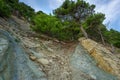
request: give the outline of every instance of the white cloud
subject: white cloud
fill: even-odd
[[[120,18],[120,9],[119,11],[120,8],[119,3],[120,5],[120,0],[102,0],[104,1],[96,0],[85,0],[91,3],[96,5],[96,9],[95,9],[97,12],[101,12],[105,14],[106,16],[106,21],[105,19],[104,23],[110,22],[111,26],[109,26],[109,28],[113,28],[118,27],[119,31],[120,30],[119,25],[120,27],[120,20],[117,18]],[[117,24],[117,26],[113,26],[116,25]],[[116,22],[117,22],[117,23],[116,24]]]
[[[62,3],[66,0],[49,0],[49,5],[51,9],[55,9],[59,7],[61,4],[62,6]],[[75,1],[77,0],[72,0]]]
[[[52,10],[58,8],[61,4],[62,6],[62,3],[66,0],[49,0],[49,6]]]
[[[120,13],[119,8],[120,10],[120,5],[119,7],[120,1],[118,0],[114,0],[112,1],[108,4],[101,6],[103,7],[98,7],[101,8],[96,11],[99,11],[104,12],[106,14],[107,20],[111,20],[110,21],[117,18],[117,17]]]

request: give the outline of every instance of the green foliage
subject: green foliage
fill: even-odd
[[[88,38],[88,36],[85,30],[84,29],[83,27],[82,29],[82,23],[84,23],[86,19],[90,16],[94,14],[95,10],[94,12],[95,5],[91,5],[83,0],[77,0],[76,2],[71,0],[65,0],[62,5],[58,8],[54,10],[54,15],[64,21],[66,21],[70,22],[70,25],[74,24],[73,23],[78,25],[77,28],[80,28],[83,35],[87,38]],[[81,34],[79,33],[76,35]],[[73,37],[75,36],[74,34]],[[74,30],[73,28],[72,30]],[[77,31],[79,32],[81,31]]]
[[[84,21],[83,26],[86,30],[89,36],[89,38],[93,39],[97,41],[100,41],[101,39],[101,34],[100,34],[102,27],[103,29],[103,24],[102,24],[105,18],[105,15],[101,13],[96,13],[98,14],[94,14],[88,17],[86,17],[88,18]]]
[[[54,10],[54,14],[59,18],[64,19],[62,20],[66,20],[69,21],[67,20],[73,21],[73,20],[77,22],[78,23],[80,23],[85,20],[88,16],[93,14],[94,12],[95,5],[91,5],[88,3],[82,0],[77,0],[77,2],[72,1],[68,0],[65,0],[63,4],[58,8]]]
[[[40,32],[48,35],[59,39],[62,40],[71,40],[78,37],[79,29],[75,23],[70,24],[70,22],[64,21],[66,22],[61,22],[59,19],[54,16],[52,16],[45,14],[42,12],[38,12],[34,18],[32,19],[32,23],[35,25],[31,28],[34,28],[32,29],[38,32]]]
[[[120,32],[116,31],[112,29],[109,31],[107,30],[105,25],[102,24],[102,23],[105,18],[104,14],[98,13],[99,14],[92,15],[86,19],[86,20],[83,25],[85,26],[83,27],[85,27],[88,34],[90,38],[95,40],[101,42],[101,36],[99,31],[101,31],[101,35],[102,34],[105,41],[106,42],[110,44],[114,44],[113,45],[120,48]]]
[[[9,17],[11,15],[9,6],[5,4],[7,3],[4,2],[4,0],[0,0],[0,16],[2,17],[6,16],[4,17]]]
[[[26,18],[27,19],[31,19],[32,15],[33,17],[35,13],[34,10],[35,9],[33,9],[29,6],[21,2],[18,1],[20,0],[0,0],[0,15],[3,16],[9,17],[11,14],[21,17],[22,16]]]
[[[16,8],[16,10],[18,10],[21,16],[26,17],[24,18],[28,19],[35,15],[34,9],[33,9],[29,6],[28,6],[22,2],[20,2]]]
[[[87,18],[83,24],[84,27],[91,28],[99,28],[100,24],[101,26],[105,18],[105,15],[101,13],[96,13],[98,14],[94,14],[88,17]]]
[[[8,4],[11,9],[12,10],[16,8],[18,6],[19,0],[4,0],[7,6]]]
[[[103,35],[104,35],[108,43],[113,44],[115,46],[120,48],[120,32],[116,31],[112,29],[109,31],[104,31]]]

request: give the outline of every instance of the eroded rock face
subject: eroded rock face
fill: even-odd
[[[38,69],[39,67],[38,65],[30,61],[22,48],[14,39],[14,38],[5,31],[0,30],[0,80],[47,80],[46,76],[43,72]]]
[[[117,78],[116,77],[112,75],[107,72],[106,72],[98,67],[97,64],[97,63],[90,55],[81,45],[78,45],[75,50],[75,52],[71,55],[70,59],[70,63],[72,68],[72,75],[74,75],[73,78],[73,80],[79,80],[77,79],[84,80],[117,80]],[[83,72],[84,74],[84,76],[80,73]]]
[[[48,80],[46,79],[51,80],[117,80],[116,76],[114,76],[107,72],[110,72],[111,68],[107,70],[106,69],[109,65],[106,67],[106,63],[105,65],[101,67],[95,59],[96,58],[92,57],[91,56],[86,49],[81,46],[81,44],[76,44],[77,45],[72,44],[68,45],[63,43],[61,43],[65,45],[62,45],[65,47],[63,47],[59,44],[58,46],[59,41],[53,40],[50,41],[46,40],[42,40],[37,37],[36,38],[32,36],[31,37],[27,37],[32,33],[26,33],[29,32],[29,28],[26,32],[26,30],[27,29],[23,30],[25,26],[26,28],[30,25],[27,25],[27,27],[26,27],[26,23],[23,22],[25,21],[17,20],[13,18],[8,23],[7,21],[2,23],[6,23],[7,22],[8,25],[11,23],[11,26],[9,26],[5,25],[1,27],[0,25],[0,29],[1,28],[10,32],[12,35],[5,31],[2,31],[0,30],[0,55],[0,80]],[[13,37],[14,37],[20,40],[20,42],[23,46],[20,45]],[[100,62],[105,63],[105,62],[101,56],[101,62],[99,61]],[[89,53],[94,52],[95,56],[96,51],[92,51],[95,49],[89,51],[91,52]],[[110,61],[111,61],[111,59],[107,58],[106,59]],[[57,42],[53,46],[54,41]],[[104,71],[102,67],[105,67],[105,68]],[[66,48],[65,44],[69,48]],[[18,23],[21,24],[23,25],[18,25]],[[100,57],[95,57],[98,58]],[[16,23],[17,21],[17,25]],[[75,51],[74,49],[75,47]]]
[[[107,72],[111,73],[120,77],[120,67],[119,63],[120,63],[119,59],[116,59],[118,58],[114,55],[116,54],[113,54],[102,45],[97,43],[98,42],[92,41],[94,40],[81,38],[79,40],[81,45],[87,50],[92,57],[96,60],[97,64],[97,66]]]
[[[7,40],[3,37],[1,38],[0,39],[0,62],[2,60],[2,56],[3,57],[5,52],[8,48],[8,40]]]

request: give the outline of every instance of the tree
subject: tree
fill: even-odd
[[[90,32],[90,30],[94,32],[93,34],[99,34],[95,36],[94,35],[90,35],[93,37],[97,37],[96,38],[100,35],[101,40],[104,45],[105,45],[105,43],[102,32],[101,33],[101,28],[103,28],[103,24],[102,24],[105,18],[105,15],[101,13],[96,13],[98,14],[94,14],[88,17],[83,24],[84,26],[85,27],[89,29],[89,34]],[[99,39],[98,38],[98,40],[99,40]]]
[[[72,1],[68,0],[65,0],[61,6],[55,10],[54,10],[53,14],[54,12],[54,16],[55,15],[59,18],[64,21],[74,21],[78,24],[79,24],[81,30],[85,37],[88,38],[88,36],[85,30],[82,25],[82,24],[88,16],[92,15],[93,13],[94,15],[94,11],[95,5],[91,5],[88,3],[82,0],[77,0],[77,2]]]

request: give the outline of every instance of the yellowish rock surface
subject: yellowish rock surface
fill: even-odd
[[[112,53],[108,50],[102,45],[90,39],[80,38],[79,40],[81,44],[90,54],[97,62],[98,67],[102,68],[103,70],[111,73],[116,75],[120,76],[120,67],[119,63],[120,63],[119,59],[116,58],[115,54]]]

